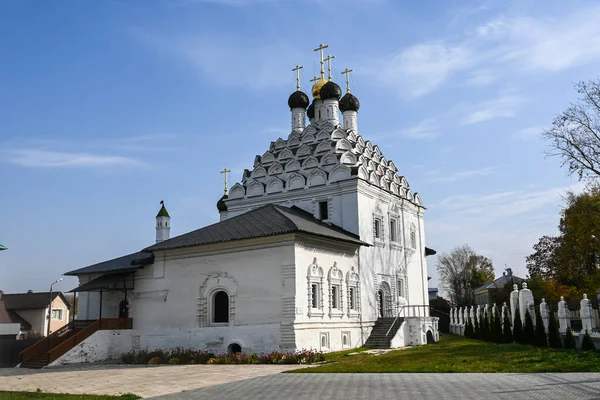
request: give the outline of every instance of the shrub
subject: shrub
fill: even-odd
[[[169,359],[168,364],[177,365],[177,364],[181,364],[180,359],[179,357],[173,357]]]
[[[516,343],[523,344],[525,343],[524,338],[522,322],[521,320],[519,307],[517,306],[515,310],[514,321],[513,330],[513,334],[514,340]]]
[[[553,312],[550,312],[550,316],[548,330],[548,337],[549,347],[557,349],[562,347],[562,339],[559,330],[559,326],[555,316]]]
[[[536,316],[535,335],[535,345],[541,347],[547,347],[548,345],[547,341],[547,337],[541,314],[539,309],[536,309],[535,318]]]
[[[472,328],[470,316],[467,316],[467,318],[463,335],[468,338],[472,338]]]
[[[512,343],[513,341],[513,335],[511,327],[511,323],[509,313],[507,312],[504,317],[503,334],[503,343]]]
[[[472,338],[475,339],[480,339],[480,329],[479,325],[477,312],[474,313],[475,316],[473,320],[473,327]]]
[[[565,349],[576,349],[576,341],[574,337],[570,327],[568,327],[566,331],[565,342]]]
[[[493,334],[492,332],[494,342],[498,343],[502,343],[503,342],[503,338],[502,323],[500,313],[497,306],[495,305],[494,304],[495,315],[494,313]]]
[[[152,357],[147,363],[147,364],[152,365],[156,365],[161,364],[161,360],[160,357],[156,356],[157,357]]]
[[[480,331],[481,331],[480,335],[480,339],[485,340],[485,341],[489,340],[489,322],[488,318],[487,313],[484,312],[482,316],[482,322]]]
[[[582,340],[581,350],[584,351],[596,351],[596,348],[592,340],[592,339],[587,330],[586,330]]]
[[[530,312],[526,308],[525,315],[525,322],[523,331],[524,341],[527,344],[535,344],[535,335],[532,317]]]

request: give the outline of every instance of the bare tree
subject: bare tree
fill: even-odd
[[[568,170],[568,175],[575,175],[581,180],[590,180],[600,177],[600,81],[578,82],[574,87],[580,95],[579,102],[570,106],[553,120],[551,128],[542,133],[544,138],[550,142],[551,149],[547,154],[551,156],[559,156],[562,161],[562,166],[566,166]]]
[[[473,291],[478,287],[494,279],[494,272],[492,263],[489,258],[479,255],[469,245],[463,245],[453,249],[450,253],[443,253],[438,256],[437,265],[437,269],[440,279],[441,286],[447,291],[452,302],[458,305],[472,305],[474,300]]]

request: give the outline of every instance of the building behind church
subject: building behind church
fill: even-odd
[[[132,254],[68,272],[79,279],[79,287],[75,289],[79,304],[73,330],[94,333],[76,347],[60,355],[49,356],[48,362],[57,364],[117,357],[128,350],[182,347],[229,351],[260,352],[279,349],[290,350],[310,349],[329,351],[365,346],[376,347],[398,347],[423,344],[438,340],[437,318],[430,317],[426,256],[436,252],[425,247],[424,208],[419,195],[412,190],[393,162],[384,156],[378,146],[363,138],[358,127],[359,100],[350,92],[349,70],[345,69],[346,93],[332,80],[330,58],[323,58],[324,45],[320,45],[321,77],[316,79],[311,91],[312,99],[300,89],[300,66],[294,69],[297,73],[297,90],[289,96],[288,103],[291,113],[291,131],[289,136],[272,141],[229,191],[227,185],[217,204],[221,222],[175,237],[170,238],[171,218],[163,202],[156,218],[156,243]],[[329,77],[325,79],[324,62],[329,61]]]

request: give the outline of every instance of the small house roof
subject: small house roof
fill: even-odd
[[[2,298],[6,310],[46,309],[50,301],[50,292],[33,292],[31,293],[2,294]],[[56,299],[59,295],[65,303],[70,307],[70,303],[66,297],[60,292],[52,292],[52,302]]]
[[[526,279],[509,274],[505,274],[491,282],[479,287],[474,290],[474,292],[478,292],[484,290],[490,289],[501,288],[510,283],[520,284]]]

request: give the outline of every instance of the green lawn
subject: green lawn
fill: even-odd
[[[132,394],[127,394],[120,396],[94,395],[83,395],[61,394],[37,392],[6,392],[0,391],[0,400],[11,400],[34,399],[44,399],[51,400],[49,399],[82,400],[108,400],[112,399],[131,400],[140,399],[140,397]]]
[[[289,371],[293,373],[381,373],[414,372],[428,373],[443,372],[600,372],[600,355],[596,353],[556,350],[516,344],[497,344],[451,335],[445,335],[435,344],[392,351],[386,354],[377,356],[368,354],[348,355],[349,351],[326,354],[327,363],[321,366]]]

